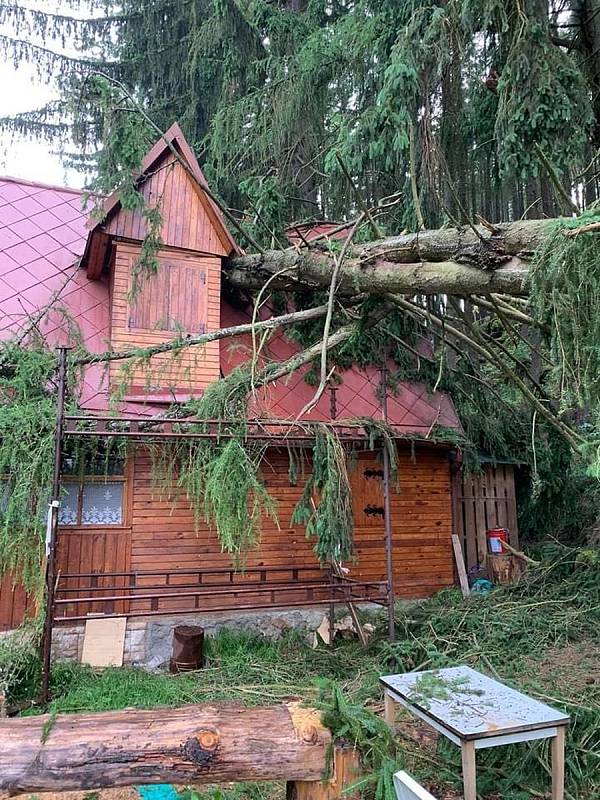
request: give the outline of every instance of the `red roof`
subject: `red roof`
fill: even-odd
[[[84,344],[90,351],[101,352],[107,349],[109,338],[109,296],[106,281],[89,281],[79,266],[79,260],[85,246],[87,213],[82,210],[82,192],[8,177],[0,177],[0,338],[25,337],[37,328],[52,346],[69,342],[69,321],[74,322],[79,330]],[[106,408],[106,391],[103,368],[93,367],[86,372],[81,400],[85,407],[93,410]]]
[[[441,392],[431,393],[424,384],[402,382],[393,390],[389,389],[387,402],[388,420],[401,435],[413,433],[426,435],[435,424],[462,430],[450,396]],[[342,420],[357,417],[383,418],[380,397],[381,371],[374,366],[363,370],[356,368],[337,372],[342,381],[333,387],[335,396],[335,419]],[[315,396],[316,387],[303,380],[309,367],[303,367],[286,378],[273,383],[257,393],[253,401],[252,417],[273,417],[294,420]],[[236,337],[235,342],[221,339],[221,364],[224,375],[247,361],[252,347],[250,337]],[[298,346],[286,339],[282,332],[277,332],[270,341],[265,355],[272,360],[285,361],[298,352]],[[332,406],[331,389],[326,389],[315,407],[301,418],[306,420],[325,421],[332,419]],[[248,321],[248,315],[223,304],[221,324],[225,326],[241,324]],[[391,361],[388,366],[391,374],[396,370]]]
[[[82,192],[9,178],[0,178],[0,338],[24,337],[36,328],[54,345],[68,342],[70,320],[77,324],[85,346],[93,353],[107,350],[110,335],[108,286],[105,280],[89,280],[79,265],[86,243],[86,214],[82,209]],[[396,392],[389,392],[387,419],[403,433],[426,433],[435,424],[461,429],[451,399],[443,393],[429,394],[424,385],[401,383]],[[335,393],[336,417],[340,419],[362,416],[381,417],[377,394],[380,381],[379,369],[364,370],[353,369],[340,373],[342,380]],[[304,369],[264,389],[254,400],[254,414],[294,419],[313,396],[315,389],[304,381]],[[98,411],[107,409],[106,373],[102,367],[91,367],[86,373],[81,401],[82,408]],[[234,348],[226,339],[221,344],[222,367],[225,374],[248,357],[237,338]],[[279,333],[269,342],[269,357],[286,360],[299,349]],[[306,419],[331,420],[331,393],[328,389]],[[230,325],[247,320],[247,314],[235,311],[223,301],[221,325]],[[156,412],[158,408],[136,404],[122,410],[145,416]]]
[[[353,222],[343,223],[325,220],[319,220],[321,221],[294,223],[287,227],[285,231],[288,240],[291,244],[300,245],[305,242],[309,242],[319,237],[323,237],[324,242],[328,239],[335,239],[342,240],[346,239]]]

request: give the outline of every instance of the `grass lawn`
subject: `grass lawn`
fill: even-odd
[[[255,635],[222,634],[207,643],[207,667],[199,672],[177,676],[149,674],[133,668],[107,669],[100,673],[76,664],[57,664],[53,675],[51,712],[64,713],[233,700],[249,704],[277,703],[293,697],[322,707],[337,731],[358,741],[374,779],[365,789],[365,797],[390,798],[386,776],[394,768],[406,768],[441,799],[460,796],[460,750],[409,719],[402,721],[395,745],[386,754],[378,726],[371,726],[372,715],[381,713],[381,696],[377,680],[381,674],[467,663],[571,714],[572,720],[567,739],[567,799],[585,800],[600,798],[600,561],[597,550],[576,551],[563,549],[545,553],[541,567],[534,569],[519,586],[497,589],[489,595],[464,600],[456,590],[446,591],[429,600],[397,610],[397,644],[386,643],[382,629],[365,651],[356,641],[341,642],[331,649],[321,646],[312,650],[298,634],[291,634],[274,643]],[[547,796],[550,781],[547,772],[547,742],[488,749],[478,753],[478,789],[483,797],[516,800]],[[186,791],[189,800],[283,800],[285,794],[282,785],[241,785],[229,788]]]

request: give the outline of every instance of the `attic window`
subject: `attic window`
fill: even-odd
[[[157,274],[144,279],[129,313],[129,328],[156,331],[184,331],[188,333],[205,333],[207,323],[207,290],[206,269],[183,261],[161,259]]]

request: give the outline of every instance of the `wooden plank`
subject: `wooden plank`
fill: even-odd
[[[477,556],[479,564],[484,564],[487,552],[487,543],[486,532],[488,528],[486,517],[486,503],[484,477],[477,475],[473,481],[476,494],[475,507],[476,532],[477,542]]]
[[[477,532],[475,510],[475,501],[471,498],[473,495],[473,477],[471,474],[465,482],[465,491],[463,503],[466,538],[466,547],[467,569],[470,569],[478,565],[477,540]],[[470,491],[471,497],[468,496]]]
[[[96,667],[121,666],[123,662],[123,653],[126,623],[126,618],[95,619],[90,619],[86,622],[83,646],[82,663]]]
[[[464,559],[459,537],[454,533],[452,536],[452,544],[459,581],[462,593],[465,598],[470,596],[470,590],[468,582]]]
[[[507,525],[510,535],[510,544],[517,549],[519,549],[519,535],[515,485],[514,468],[512,465],[506,465],[507,497]]]

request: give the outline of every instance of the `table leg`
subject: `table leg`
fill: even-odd
[[[463,788],[464,800],[476,800],[476,755],[474,741],[466,741],[461,744],[462,758]]]
[[[390,728],[393,728],[395,724],[395,712],[396,712],[394,700],[387,690],[384,693],[384,717],[387,724]]]
[[[565,727],[561,726],[557,728],[557,734],[551,740],[552,796],[552,800],[564,800],[565,757]]]

